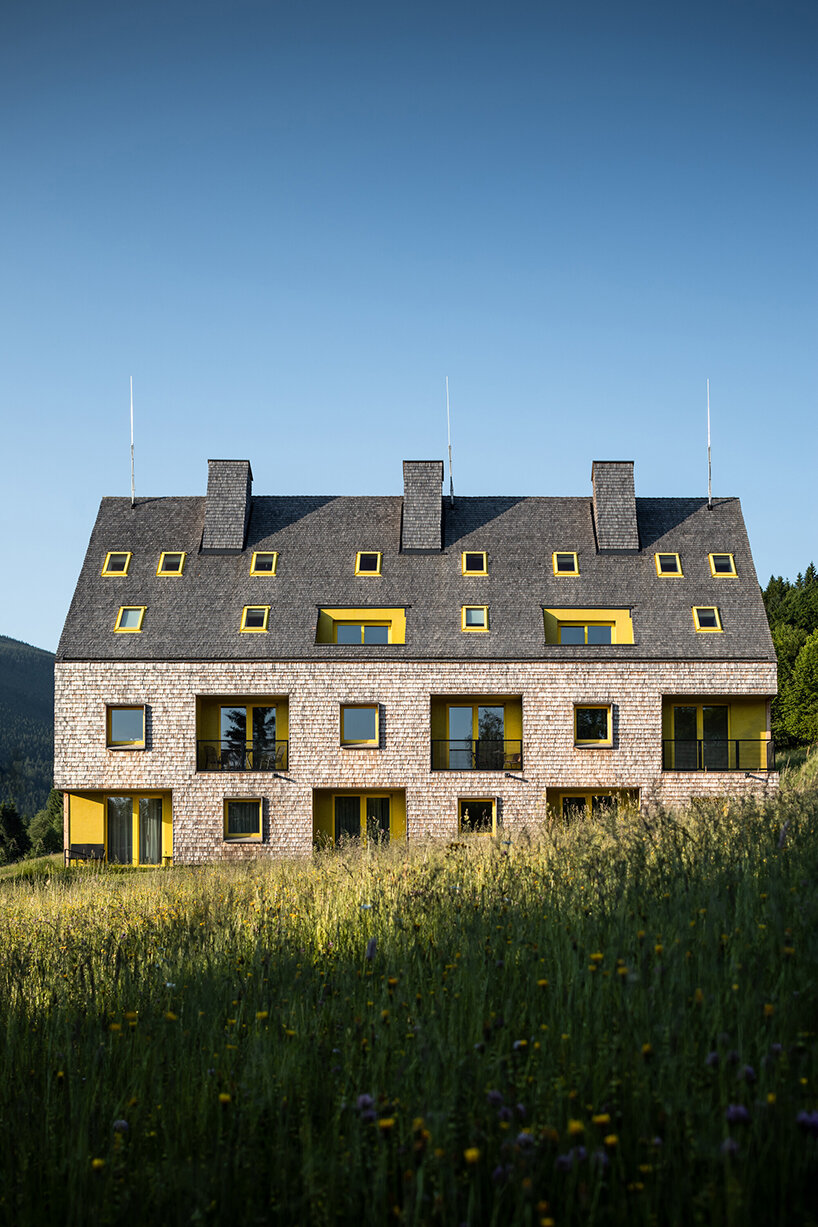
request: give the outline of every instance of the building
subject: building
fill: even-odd
[[[515,830],[550,815],[569,820],[624,801],[677,805],[692,797],[748,795],[776,786],[769,703],[776,690],[776,660],[738,499],[634,498],[633,462],[594,462],[591,497],[442,497],[442,462],[406,461],[403,497],[282,497],[253,495],[249,461],[210,460],[206,497],[103,499],[57,653],[55,784],[66,793],[66,845],[110,860],[148,864],[307,853],[316,841],[366,833],[397,839]]]

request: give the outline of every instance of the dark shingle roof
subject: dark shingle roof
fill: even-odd
[[[590,498],[457,498],[453,508],[444,500],[442,553],[400,554],[401,497],[253,497],[244,551],[234,555],[201,555],[205,498],[140,499],[132,509],[128,499],[103,499],[57,653],[61,660],[472,659],[613,659],[776,660],[738,499],[717,499],[709,512],[703,499],[637,499],[640,553],[605,555],[596,553]],[[319,606],[366,606],[407,608],[406,644],[355,648],[314,643]],[[577,648],[545,645],[542,607],[632,607],[635,644]],[[269,634],[239,634],[240,615],[244,604],[270,604]],[[490,633],[465,635],[459,628],[462,604],[489,605]],[[122,604],[147,605],[142,634],[113,634],[116,613]],[[695,634],[691,609],[698,604],[720,606],[724,634]],[[99,573],[108,550],[130,550],[133,554],[127,578],[102,578]],[[187,550],[183,577],[162,579],[155,574],[161,550]],[[659,579],[654,568],[654,551],[679,552],[685,573],[683,579]],[[377,550],[383,553],[381,578],[354,577],[356,551]],[[553,576],[552,551],[576,550],[581,573],[577,579]],[[707,553],[728,551],[735,555],[738,579],[712,578]],[[463,577],[460,555],[464,549],[488,552],[488,577]],[[276,577],[248,575],[253,550],[279,551]]]

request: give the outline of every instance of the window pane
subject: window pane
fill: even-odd
[[[591,797],[591,811],[593,816],[599,816],[603,815],[614,816],[618,815],[618,797],[608,794],[598,794]]]
[[[342,737],[345,742],[366,741],[375,741],[377,734],[377,709],[373,707],[343,707],[342,712]]]
[[[143,611],[139,608],[129,608],[127,607],[122,609],[121,615],[119,621],[119,627],[122,629],[132,629],[139,628]]]
[[[360,836],[360,796],[345,797],[341,796],[335,798],[335,841],[337,845],[345,838],[356,837]]]
[[[560,644],[585,644],[585,627],[577,626],[560,626]]]
[[[679,561],[674,554],[658,554],[660,572],[665,573],[678,573],[680,569]]]
[[[264,553],[262,554],[257,554],[255,560],[253,569],[257,572],[272,572],[274,561],[274,554],[270,553]]]
[[[129,797],[109,797],[107,804],[108,830],[108,860],[113,863],[130,864],[132,860],[132,845],[133,841],[132,828],[133,798]]]
[[[583,797],[564,797],[562,804],[562,812],[564,820],[568,822],[573,819],[584,818],[586,809],[586,799]]]
[[[573,553],[556,553],[556,566],[558,571],[569,571],[573,572],[576,568]]]
[[[727,554],[715,554],[712,556],[713,566],[713,570],[718,573],[732,574],[733,570],[733,564],[731,555]]]
[[[460,823],[461,831],[466,832],[491,833],[493,829],[493,805],[491,801],[481,800],[465,800],[460,802]]]
[[[362,641],[362,629],[360,625],[350,624],[336,624],[336,642],[340,644],[360,644]]]
[[[483,571],[485,568],[484,558],[482,553],[470,553],[468,551],[465,555],[465,567],[466,571]]]
[[[471,607],[467,607],[465,611],[465,625],[472,627],[481,627],[485,626],[486,612],[481,608]]]
[[[609,713],[607,708],[576,708],[576,736],[578,741],[604,741],[609,739],[608,729]]]
[[[697,607],[698,624],[702,628],[716,628],[718,624],[715,609],[712,607]]]
[[[588,644],[611,644],[612,640],[612,628],[609,626],[588,626],[588,635],[587,640]]]
[[[389,628],[386,626],[364,626],[363,631],[363,640],[364,644],[388,644],[389,640]]]
[[[228,801],[227,806],[227,835],[260,835],[260,803],[256,801]]]
[[[364,572],[377,572],[378,568],[378,554],[373,552],[368,553],[361,553],[359,560],[359,571]]]
[[[276,737],[276,707],[254,707],[252,715],[253,743],[255,750],[262,750],[275,749]]]
[[[152,864],[157,865],[161,863],[161,836],[162,802],[160,798],[139,798],[139,856],[140,864]]]
[[[376,839],[382,842],[388,842],[390,833],[390,802],[388,797],[366,797],[366,812],[367,838]]]
[[[246,708],[242,706],[225,706],[220,708],[220,739],[232,746],[244,750],[246,739]]]
[[[499,741],[504,741],[504,708],[500,706],[479,706],[478,711],[478,738]]]
[[[245,619],[244,624],[246,628],[263,629],[265,622],[265,618],[266,610],[262,607],[248,607],[245,612]]]
[[[144,708],[111,708],[110,713],[110,738],[112,744],[118,744],[140,742],[144,741]]]
[[[177,572],[181,570],[183,556],[182,553],[166,553],[162,565],[162,570],[170,572]]]
[[[128,556],[126,552],[120,553],[113,553],[108,560],[106,569],[111,572],[119,572],[125,570]]]

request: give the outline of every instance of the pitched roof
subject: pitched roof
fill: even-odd
[[[204,497],[139,499],[132,509],[129,498],[103,498],[58,650],[58,660],[170,660],[461,659],[466,660],[605,659],[776,660],[738,499],[717,499],[709,512],[704,499],[636,499],[640,551],[621,554],[597,553],[590,498],[476,497],[443,502],[443,549],[438,553],[400,553],[402,497],[253,497],[244,550],[234,554],[200,553],[206,515]],[[577,648],[545,644],[543,607],[632,608],[635,644]],[[318,607],[361,607],[406,607],[406,643],[375,647],[316,644]],[[268,634],[239,634],[242,608],[250,603],[271,605]],[[459,612],[464,603],[490,606],[489,634],[463,634]],[[692,618],[693,605],[718,605],[724,634],[696,634]],[[119,607],[129,604],[147,606],[141,634],[113,633]],[[654,564],[655,551],[679,552],[685,576],[681,579],[659,579]],[[186,550],[184,574],[176,579],[155,576],[162,550]],[[355,554],[360,550],[380,551],[383,557],[380,577],[354,577]],[[100,574],[107,551],[132,551],[127,577],[103,578]],[[279,552],[276,576],[250,576],[250,560],[255,549]],[[712,578],[708,552],[734,553],[738,579]],[[463,550],[487,551],[488,577],[461,575]],[[577,551],[579,577],[554,576],[552,551]]]

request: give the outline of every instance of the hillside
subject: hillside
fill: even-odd
[[[0,801],[13,798],[21,814],[31,816],[45,805],[51,786],[53,771],[53,678],[54,654],[4,636],[0,636]]]

